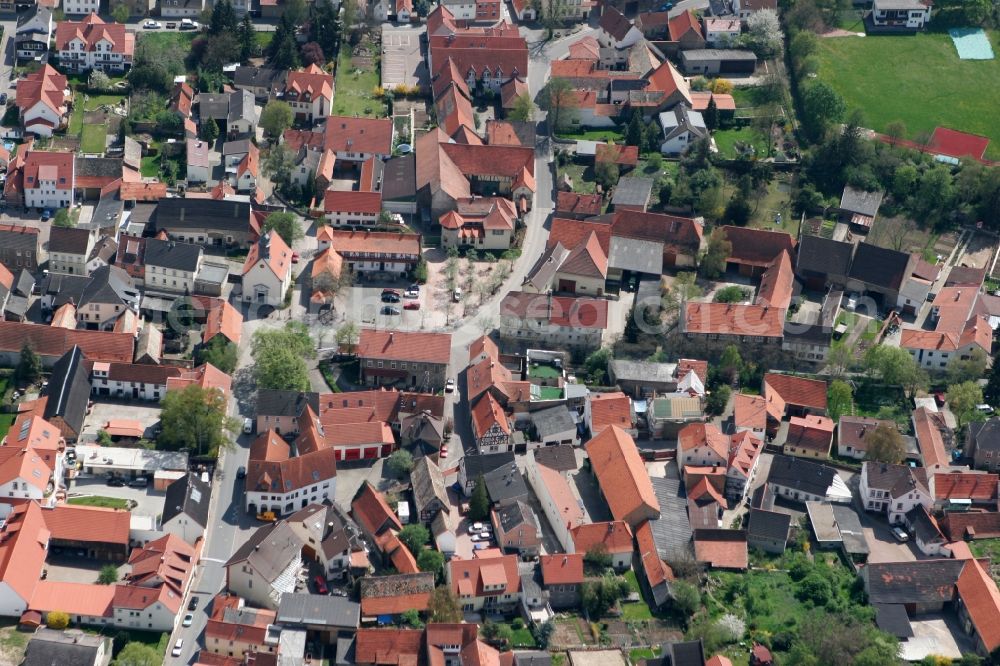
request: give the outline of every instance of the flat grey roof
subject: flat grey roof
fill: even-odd
[[[725,61],[748,60],[756,61],[756,56],[752,51],[736,49],[694,49],[681,51],[682,58],[686,61],[709,61],[716,60]]]
[[[277,622],[298,625],[304,625],[357,628],[360,617],[360,604],[338,596],[317,595],[306,593],[284,593],[281,598],[276,618]]]

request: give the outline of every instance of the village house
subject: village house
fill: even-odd
[[[868,452],[868,442],[872,433],[880,426],[896,428],[895,422],[860,416],[842,415],[837,428],[837,456],[848,457],[857,460],[864,460]]]
[[[145,240],[144,247],[145,275],[144,281],[146,289],[155,292],[193,293],[195,289],[195,280],[201,268],[203,260],[203,251],[201,246],[189,243],[151,238]]]
[[[584,523],[586,517],[570,486],[569,473],[576,473],[577,467],[575,456],[571,447],[557,446],[532,450],[529,455],[533,463],[526,466],[526,477],[534,492],[548,521],[561,545],[568,553],[572,547],[572,529]]]
[[[290,526],[284,520],[259,527],[244,544],[224,564],[226,571],[226,589],[257,607],[277,610],[283,595],[294,592],[298,574],[302,567],[302,544]]]
[[[573,542],[573,552],[586,555],[595,551],[607,553],[610,557],[612,566],[615,570],[620,571],[630,568],[635,549],[633,543],[633,532],[625,521],[616,520],[611,522],[597,523],[590,523],[578,526],[571,530],[571,535]]]
[[[513,239],[515,227],[518,217],[513,203],[508,199],[497,197],[469,198],[456,200],[456,208],[442,216],[439,221],[442,231],[442,244],[451,247],[471,247],[478,250],[505,250],[509,248]]]
[[[72,72],[86,72],[96,69],[112,74],[120,74],[131,67],[135,46],[135,34],[127,31],[124,24],[114,22],[107,23],[98,17],[96,13],[92,13],[80,21],[62,21],[57,24],[55,36],[55,48],[58,53],[60,65]]]
[[[170,239],[222,248],[239,247],[248,249],[259,236],[259,226],[254,224],[250,204],[246,201],[181,198],[165,198],[158,202],[151,217],[153,233],[165,232]]]
[[[803,417],[795,416],[790,418],[783,452],[787,455],[809,457],[825,459],[829,456],[832,443],[835,424],[832,420],[824,416],[808,415]]]
[[[70,208],[75,202],[75,161],[72,153],[34,151],[29,151],[26,155],[22,170],[24,203],[27,208],[49,209]]]
[[[972,458],[974,469],[993,471],[1000,471],[1000,418],[993,417],[983,422],[973,422],[969,424],[965,454]]]
[[[16,58],[20,62],[31,60],[42,61],[48,52],[53,26],[53,8],[35,3],[25,11],[20,12],[17,19],[14,37]],[[13,5],[9,11],[13,11]]]
[[[387,275],[405,277],[417,266],[421,258],[421,236],[417,234],[393,232],[336,230],[329,226],[324,226],[317,233],[317,240],[320,252],[326,251],[336,253],[340,258],[340,268],[337,272],[338,276],[344,270],[357,274]]]
[[[261,433],[251,445],[247,467],[245,485],[245,505],[247,512],[256,514],[269,511],[279,516],[289,514],[298,509],[334,496],[336,484],[336,456],[325,440],[325,432],[315,415],[308,408],[300,426],[300,434],[294,441],[297,455],[293,455],[289,443],[272,431]]]
[[[325,118],[331,113],[334,93],[334,82],[332,74],[326,72],[314,63],[301,70],[288,72],[285,78],[284,100],[291,106],[297,120],[311,122]]]
[[[542,555],[540,559],[540,568],[543,586],[547,594],[550,605],[556,610],[563,610],[577,608],[580,602],[580,588],[584,581],[584,553],[569,553],[565,554]]]
[[[586,450],[602,493],[615,519],[625,521],[633,528],[646,519],[654,519],[660,517],[660,507],[636,446],[630,435],[617,426],[610,426],[587,443]]]
[[[596,349],[600,347],[603,334],[607,326],[608,303],[605,299],[583,297],[555,296],[513,291],[508,293],[502,300],[500,306],[500,333],[502,341],[521,346],[535,346],[543,342],[547,345],[585,349]]]
[[[264,234],[257,243],[252,245],[244,263],[242,278],[244,302],[277,307],[282,304],[290,288],[292,268],[292,251],[278,233],[272,230]]]
[[[211,612],[205,628],[205,649],[213,654],[229,657],[241,658],[248,654],[276,654],[278,647],[276,643],[269,635],[269,627],[275,623],[276,614],[274,610],[249,607],[245,605],[245,600],[228,594],[220,594],[212,599]]]
[[[475,552],[473,559],[465,560],[454,559],[447,564],[446,571],[449,586],[465,612],[507,613],[511,611],[519,604],[521,596],[521,580],[518,570],[518,559],[516,555],[502,555],[498,549],[486,550]]]
[[[361,330],[356,351],[361,368],[360,373],[363,383],[372,386],[385,386],[399,384],[414,388],[421,387],[430,390],[443,390],[446,381],[450,359],[451,335],[446,333],[413,332],[366,329]]]
[[[886,514],[891,525],[901,523],[905,515],[916,506],[930,507],[933,503],[927,484],[927,476],[924,468],[914,468],[904,465],[896,465],[874,461],[867,461],[862,464],[860,487],[860,494],[866,510]]]
[[[36,71],[18,79],[14,102],[19,110],[22,126],[26,132],[42,137],[50,137],[54,131],[62,129],[68,121],[68,106],[69,90],[66,76],[59,73],[48,64]]]

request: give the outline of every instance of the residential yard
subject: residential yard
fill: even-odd
[[[81,150],[85,153],[103,153],[106,147],[107,135],[107,129],[106,125],[101,124],[99,125],[84,125],[82,130],[81,139]]]
[[[375,98],[372,93],[376,89],[380,89],[380,77],[377,65],[365,70],[352,68],[350,50],[345,49],[339,54],[336,78],[336,95],[334,99],[333,113],[339,115],[375,117],[384,117],[386,113],[385,104],[383,100]]]
[[[31,636],[31,633],[18,631],[17,620],[10,620],[10,623],[0,629],[0,663],[5,664],[20,664],[23,659],[26,646]]]
[[[0,441],[5,436],[16,418],[16,414],[0,413]]]
[[[948,33],[926,32],[904,36],[850,37],[818,39],[819,78],[827,82],[845,99],[849,108],[862,110],[867,126],[882,132],[890,122],[902,121],[907,129],[907,138],[913,139],[930,134],[937,125],[989,137],[992,141],[985,156],[1000,160],[1000,122],[995,111],[1000,105],[1000,59],[981,61],[960,60]],[[989,31],[989,35],[997,51],[996,31]]]
[[[589,165],[579,164],[571,160],[566,164],[557,168],[560,179],[563,173],[566,173],[572,181],[573,189],[574,192],[585,194],[593,194],[596,190],[596,183],[594,179],[594,172],[593,167]]]
[[[784,231],[797,239],[801,222],[801,217],[793,213],[791,205],[791,185],[788,181],[789,176],[782,174],[776,174],[774,179],[768,183],[767,190],[761,194],[759,200],[751,199],[754,206],[750,226],[771,231]],[[730,187],[735,187],[735,183],[727,183],[727,194]],[[779,213],[781,222],[777,221]]]
[[[75,497],[67,499],[67,504],[102,508],[121,509],[129,509],[129,501],[125,499],[93,495],[95,496]]]
[[[558,133],[557,137],[572,140],[589,140],[606,142],[613,141],[616,143],[624,143],[624,136],[622,132],[615,128],[597,129],[585,129],[581,128],[579,129]]]
[[[727,159],[737,159],[743,152],[738,148],[752,146],[759,157],[767,154],[767,145],[764,137],[750,126],[746,126],[741,128],[717,130],[713,133],[720,156]]]
[[[155,32],[143,32],[138,35],[138,43],[146,42],[157,43],[162,46],[177,49],[186,54],[190,52],[190,46],[196,36],[202,34],[199,32],[186,32],[159,31]],[[261,41],[260,33],[258,33],[258,41]]]

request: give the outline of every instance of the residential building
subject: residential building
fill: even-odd
[[[365,576],[360,579],[360,598],[362,622],[385,616],[399,616],[409,610],[426,611],[435,586],[435,574],[423,573],[399,574],[387,576]]]
[[[165,198],[158,202],[150,220],[154,234],[164,231],[173,240],[217,247],[237,247],[248,248],[259,236],[259,225],[254,224],[250,204],[243,201],[183,198]]]
[[[47,554],[47,538],[39,538],[45,529],[43,511],[34,501],[13,506],[0,532],[3,536],[0,544],[0,615],[19,617],[28,609],[39,583]]]
[[[583,349],[596,349],[600,347],[603,334],[607,326],[607,300],[585,297],[553,296],[514,291],[508,293],[502,300],[500,306],[500,335],[505,342],[522,346],[533,346],[543,342],[547,345]]]
[[[362,329],[356,351],[361,368],[361,380],[369,386],[401,385],[414,388],[419,387],[429,390],[442,390],[447,379],[451,348],[451,335],[447,333],[414,332]]]
[[[825,415],[827,408],[827,385],[826,381],[774,373],[766,373],[763,380],[764,388],[763,393],[770,424],[781,421],[786,417],[796,416]]]
[[[660,517],[660,507],[646,471],[632,437],[618,426],[610,426],[588,442],[586,449],[603,495],[615,519],[625,521],[633,528],[646,519],[654,519]]]
[[[320,566],[326,579],[342,579],[347,577],[350,572],[356,573],[360,570],[366,570],[369,564],[364,545],[360,539],[360,529],[337,504],[325,502],[308,505],[284,519],[299,539],[303,545],[303,558],[312,560]]]
[[[895,422],[867,417],[844,415],[840,418],[837,430],[837,456],[846,457],[864,461],[868,453],[868,444],[874,431],[879,427],[885,427],[896,428]]]
[[[770,510],[752,508],[749,513],[749,524],[747,532],[747,538],[748,546],[765,552],[779,555],[784,553],[789,537],[789,532],[791,525],[791,515]]]
[[[208,523],[208,514],[212,487],[193,472],[188,473],[170,484],[167,488],[160,520],[160,527],[164,532],[174,535],[192,545],[202,538]]]
[[[973,459],[973,468],[991,471],[1000,471],[1000,418],[993,417],[983,422],[973,422],[969,424],[965,454]]]
[[[884,26],[898,28],[902,27],[914,30],[922,30],[931,19],[932,6],[918,0],[874,0],[871,15],[873,24],[880,27]]]
[[[35,3],[18,16],[14,36],[16,58],[19,62],[32,60],[41,62],[46,59],[49,49],[49,44],[52,33],[53,15],[52,8]]]
[[[511,200],[498,197],[473,198],[456,200],[457,208],[443,215],[439,221],[442,231],[442,243],[447,246],[460,247],[472,247],[478,250],[507,250],[512,242],[517,219],[517,212]]]
[[[480,87],[498,92],[502,84],[515,75],[527,76],[528,54],[526,41],[518,32],[516,27],[503,21],[488,27],[462,27],[447,6],[441,5],[427,17],[429,46],[428,55],[428,69],[433,77],[445,66],[448,59],[452,59],[471,90]]]
[[[392,154],[394,131],[392,120],[388,118],[377,119],[342,116],[332,116],[326,121],[323,133],[318,135],[318,143],[325,150],[332,150],[338,162],[361,163],[374,156],[384,161],[389,159]],[[307,141],[311,147],[314,142],[311,137],[291,134],[295,130],[290,130],[285,133],[285,140],[294,150]]]
[[[862,465],[860,485],[860,494],[866,510],[886,514],[891,525],[902,523],[904,516],[916,506],[930,507],[934,504],[928,488],[926,471],[922,468],[914,468],[904,465],[896,465],[867,460]]]
[[[766,400],[761,396],[738,393],[734,398],[734,408],[732,422],[732,427],[735,432],[748,432],[754,437],[761,440],[765,439],[767,421]]]
[[[596,550],[606,552],[611,558],[612,567],[619,571],[630,568],[635,550],[632,530],[625,521],[616,520],[609,522],[589,523],[575,527],[571,531],[573,546],[572,552],[586,554]]]
[[[278,233],[272,230],[267,232],[251,247],[244,264],[242,276],[244,302],[277,307],[282,304],[291,287],[292,259],[292,251]]]
[[[933,331],[908,327],[903,329],[900,346],[908,351],[922,368],[934,372],[944,372],[953,360],[968,360],[976,349],[988,355],[991,350],[993,332],[986,318],[977,312],[979,289],[960,286],[946,287],[939,291],[934,298],[929,319],[935,326]]]
[[[524,558],[534,557],[539,554],[542,541],[542,531],[537,518],[529,505],[525,501],[517,500],[511,504],[491,509],[491,522],[493,526],[496,540],[501,550],[508,553],[513,552]]]
[[[293,456],[289,444],[273,431],[262,432],[251,445],[245,481],[245,505],[248,512],[256,514],[269,511],[277,515],[287,515],[312,503],[317,503],[334,496],[336,484],[336,455],[334,450],[327,445],[322,427],[315,421],[315,415],[310,415],[308,428],[295,440],[297,455]]]
[[[742,22],[739,18],[725,17],[706,17],[702,19],[704,28],[705,40],[704,45],[710,48],[726,48],[737,44],[742,31]]]
[[[810,501],[850,502],[851,492],[835,468],[799,457],[780,455],[773,458],[766,482],[776,496],[792,501],[803,503]]]
[[[663,134],[663,140],[660,147],[660,152],[666,155],[678,155],[682,153],[692,144],[709,136],[710,132],[701,113],[689,109],[686,105],[680,104],[669,111],[665,111],[659,114],[659,121]]]
[[[752,75],[757,65],[757,58],[753,51],[738,49],[693,49],[680,52],[681,70],[688,76],[700,75],[704,76],[731,75]]]
[[[257,417],[256,428],[258,432],[273,430],[279,434],[298,433],[299,420],[305,412],[307,406],[311,408],[314,413],[319,413],[319,394],[314,392],[305,392],[263,389],[259,389],[257,393],[256,408]]]
[[[414,503],[416,507],[418,519],[422,523],[429,524],[442,509],[447,512],[450,508],[444,477],[440,467],[427,456],[418,458],[410,475],[410,480],[413,491]]]
[[[580,589],[584,582],[584,553],[568,553],[564,554],[541,555],[540,560],[540,567],[543,585],[548,597],[549,602],[553,609],[558,610],[573,609],[578,607],[580,603]]]
[[[205,4],[204,0],[158,0],[159,4],[161,17],[168,19],[174,19],[191,18],[195,20],[199,19],[205,9]]]
[[[477,448],[481,453],[494,453],[514,450],[514,442],[512,438],[513,426],[511,420],[491,393],[484,393],[471,409],[472,434]]]
[[[633,437],[637,436],[632,399],[620,392],[602,393],[593,392],[589,394],[584,405],[584,422],[592,437],[595,437],[611,426],[615,426],[621,429]]]
[[[75,202],[75,162],[73,153],[27,151],[22,171],[23,179],[24,202],[27,208],[49,209],[70,208]],[[45,73],[45,69],[39,71]]]
[[[586,518],[580,501],[571,488],[569,480],[569,472],[576,472],[577,466],[573,450],[563,446],[535,449],[529,453],[529,463],[525,468],[527,479],[533,490],[550,525],[564,550],[568,553],[572,548],[572,530],[585,522]],[[560,455],[553,455],[548,451],[559,451]]]
[[[926,407],[918,407],[913,413],[911,417],[923,467],[929,470],[934,470],[950,466],[952,460],[947,450],[953,447],[953,434],[946,422],[943,414],[937,410],[932,411]]]
[[[597,36],[601,45],[617,49],[625,49],[634,45],[643,38],[642,32],[614,6],[607,6],[602,13],[600,23],[600,30]]]
[[[678,461],[686,470],[690,467],[710,468],[722,471],[725,476],[724,485],[717,489],[725,493],[726,498],[741,502],[755,478],[764,442],[747,430],[739,431],[732,435],[725,435],[712,423],[692,423],[682,428],[678,434]]]
[[[38,269],[38,229],[34,227],[6,224],[0,224],[0,261],[11,273],[17,273],[23,269],[30,274],[36,273]]]
[[[269,98],[276,97],[285,89],[285,82],[288,74],[287,70],[273,68],[241,65],[237,67],[233,75],[233,87],[243,90],[249,90],[259,102],[266,102]]]
[[[56,494],[63,468],[61,454],[67,445],[58,427],[40,417],[25,413],[15,420],[0,447],[0,496],[7,498],[20,498],[33,500],[48,508],[55,506]]]
[[[26,646],[21,666],[50,666],[54,664],[62,664],[66,666],[103,666],[109,662],[112,650],[111,640],[106,636],[90,634],[78,629],[58,630],[39,628],[31,636]]]
[[[121,584],[113,586],[114,594],[112,602],[113,622],[120,627],[171,633],[178,622],[183,607],[182,602],[193,579],[194,568],[197,563],[198,550],[172,534],[168,534],[132,551],[128,559],[130,567]]]
[[[107,23],[98,17],[97,13],[91,13],[81,21],[62,21],[57,24],[55,36],[55,48],[58,53],[60,65],[72,72],[82,73],[97,69],[110,74],[120,74],[131,67],[135,48],[135,34],[126,31],[126,25],[114,22]],[[70,0],[71,3],[85,3],[91,0]]]
[[[195,281],[203,263],[203,248],[195,244],[155,238],[145,239],[145,248],[144,252],[145,270],[144,282],[147,290],[159,292],[167,292],[189,294],[195,292]]]
[[[447,578],[449,586],[465,612],[478,612],[501,613],[510,612],[519,604],[521,595],[521,580],[518,570],[518,559],[516,555],[503,555],[497,550],[477,551],[472,560],[451,560],[446,567]]]
[[[335,252],[340,258],[341,271],[345,264],[348,271],[360,274],[388,275],[394,277],[407,277],[418,264],[421,258],[421,236],[416,234],[391,232],[335,230],[328,226],[323,226],[316,235],[320,253],[324,250]]]
[[[302,564],[302,545],[289,525],[284,520],[259,527],[245,544],[238,549],[224,565],[226,569],[226,587],[232,593],[259,607],[277,609],[284,595],[293,593]]]
[[[62,273],[80,275],[87,275],[86,265],[94,244],[94,238],[88,229],[59,227],[53,226],[50,232],[48,248],[49,254],[49,271],[53,273]]]
[[[285,78],[284,100],[291,106],[297,120],[312,122],[326,118],[332,111],[332,105],[334,93],[334,77],[315,64],[311,64],[302,70],[288,72]]]
[[[832,420],[824,416],[808,415],[803,417],[795,416],[790,418],[784,449],[785,455],[800,456],[825,459],[829,457],[835,424]]]
[[[376,191],[353,191],[327,190],[323,196],[323,208],[324,216],[332,227],[373,227],[379,221],[382,205],[381,193]]]
[[[226,594],[220,594],[212,599],[212,607],[204,632],[205,649],[213,654],[229,657],[242,658],[249,654],[276,654],[278,650],[277,642],[269,634],[269,629],[275,622],[276,614],[274,610],[246,607],[244,599]]]
[[[379,493],[370,483],[365,482],[354,497],[351,506],[351,514],[363,532],[368,541],[374,543],[380,540],[388,533],[396,533],[401,530],[403,526],[395,512],[390,508],[383,494]]]

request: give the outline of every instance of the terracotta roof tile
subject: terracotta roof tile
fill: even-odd
[[[613,425],[625,430],[633,429],[632,407],[630,398],[620,391],[611,393],[592,393],[588,398],[591,411],[591,427],[592,435],[596,436],[603,432],[606,428]]]
[[[343,116],[331,116],[326,120],[323,143],[325,148],[339,152],[365,153],[389,156],[392,152],[392,143],[393,129],[392,120],[388,118],[373,119],[369,118],[358,118]]]
[[[599,544],[603,545],[609,554],[631,553],[634,549],[632,532],[627,523],[621,520],[616,521],[591,523],[575,527],[571,530],[571,534],[576,552],[585,553]]]
[[[805,417],[790,417],[785,447],[791,446],[820,454],[823,458],[829,455],[834,429],[834,423],[831,419],[821,416],[810,415]]]
[[[44,511],[44,519],[53,539],[80,542],[90,541],[127,546],[129,542],[130,516],[129,511],[72,505],[60,505]]]
[[[361,330],[356,352],[359,359],[379,359],[409,361],[447,365],[450,361],[451,347],[451,335],[446,333],[391,331],[365,328]]]
[[[540,560],[541,573],[544,585],[577,584],[582,583],[584,579],[584,553],[578,552],[567,554],[541,555]]]
[[[389,666],[416,665],[422,648],[424,633],[422,629],[374,628],[359,628],[356,633],[355,644],[355,658],[357,663]]]
[[[243,319],[242,314],[226,301],[222,301],[208,312],[202,339],[202,343],[207,343],[217,335],[221,334],[232,343],[238,345],[240,341]]]
[[[748,428],[752,430],[764,430],[766,426],[766,419],[767,415],[764,397],[739,393],[734,398],[734,425],[738,428]]]
[[[795,247],[794,239],[788,233],[733,226],[723,226],[721,228],[732,247],[728,261],[750,266],[759,267],[767,266],[784,251],[793,252]]]
[[[521,589],[521,581],[518,569],[518,559],[516,555],[505,555],[484,557],[480,555],[470,560],[453,559],[448,563],[452,591],[459,597],[465,596],[480,597],[485,596],[484,586],[491,583],[504,586],[498,593],[517,595]],[[490,594],[498,594],[495,589]]]
[[[44,612],[57,610],[65,612],[73,616],[78,615],[94,617],[111,617],[113,610],[113,604],[118,586],[41,580],[38,584],[28,606],[33,610]]]
[[[827,383],[824,381],[782,374],[768,373],[764,377],[764,395],[766,400],[771,393],[777,393],[787,404],[825,411],[827,407]]]
[[[956,584],[957,592],[976,632],[989,653],[1000,646],[1000,592],[990,575],[976,559],[967,560]]]
[[[748,568],[747,532],[740,530],[714,529],[698,529],[694,531],[695,556],[698,561],[715,568],[735,569],[744,570]]]
[[[387,503],[383,495],[366,481],[357,497],[353,501],[351,507],[352,515],[367,532],[373,534],[378,534],[386,527],[398,530],[402,530],[402,525],[394,512]]]
[[[659,515],[660,506],[652,487],[650,479],[633,440],[626,432],[617,426],[611,425],[587,443],[586,448],[593,469],[612,514],[616,519],[625,520],[644,509],[652,514]]]
[[[380,192],[343,191],[335,190],[326,190],[323,199],[323,211],[327,213],[336,212],[348,212],[352,213],[377,214],[382,210],[382,196]]]
[[[969,499],[975,501],[987,501],[996,500],[998,496],[998,475],[966,472],[951,472],[947,473],[937,473],[932,476],[935,500]]]

